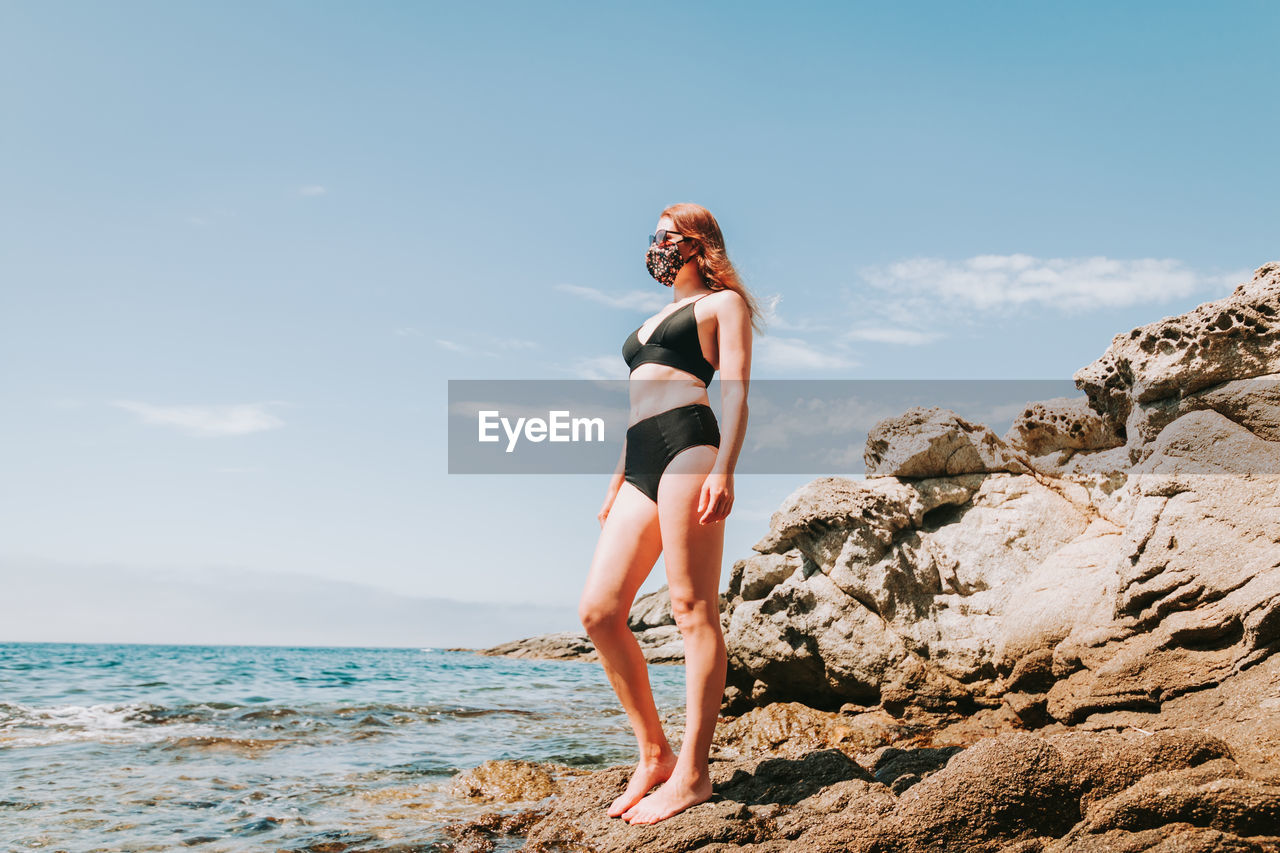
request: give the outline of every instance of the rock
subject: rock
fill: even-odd
[[[1049,709],[1054,717],[1070,724],[1101,710],[1156,708],[1172,697],[1219,683],[1274,652],[1280,637],[1280,532],[1274,507],[1280,506],[1280,476],[1260,472],[1280,472],[1280,444],[1264,441],[1214,411],[1196,411],[1181,417],[1163,432],[1132,482],[1139,496],[1119,554],[1120,574],[1113,599],[1116,620],[1096,631],[1073,634],[1056,647],[1055,656],[1075,672],[1049,690]]]
[[[913,749],[909,751],[893,748],[880,752],[874,764],[874,779],[885,785],[895,794],[899,795],[913,785],[946,766],[951,757],[964,750],[959,745],[946,747]]]
[[[625,788],[632,766],[616,766],[567,781],[546,808],[507,818],[527,840],[522,850],[534,853],[571,849],[601,853],[687,851],[706,853],[871,853],[939,851],[1054,851],[1181,849],[1177,844],[1215,842],[1230,850],[1275,850],[1266,834],[1280,804],[1280,785],[1250,776],[1234,762],[1226,745],[1197,731],[1172,731],[1153,736],[1074,732],[1048,737],[1016,732],[988,738],[968,748],[877,749],[864,767],[836,749],[817,749],[793,758],[762,756],[711,761],[712,798],[652,825],[634,825],[606,816],[607,805]],[[475,835],[494,830],[495,817],[488,815],[475,822]],[[459,837],[468,837],[465,823],[452,830]]]
[[[1090,407],[1088,398],[1069,398],[1063,397],[1029,404],[1015,420],[1003,439],[1014,450],[1033,458],[1064,451],[1097,451],[1121,446],[1125,443],[1109,422]]]
[[[1029,693],[1018,691],[1010,691],[1003,696],[1004,703],[1026,728],[1031,729],[1042,727],[1048,723],[1050,719],[1047,710],[1047,695],[1041,692],[1035,693]]]
[[[450,784],[450,794],[455,797],[498,802],[535,801],[543,799],[559,792],[560,788],[556,775],[580,775],[584,772],[577,768],[517,760],[492,760],[456,775]]]
[[[1216,385],[1280,372],[1280,263],[1271,263],[1258,268],[1250,282],[1239,285],[1229,297],[1201,305],[1188,313],[1143,326],[1115,338],[1103,357],[1074,374],[1075,385],[1086,393],[1093,408],[1104,417],[1115,432],[1124,437],[1135,408],[1177,398]]]
[[[476,819],[452,823],[442,828],[457,842],[441,849],[452,853],[489,853],[497,848],[497,839],[525,836],[533,825],[548,816],[550,809],[525,809],[515,812],[488,812]],[[381,848],[386,853],[390,853],[390,848]]]
[[[1195,827],[1184,822],[1138,832],[1116,830],[1094,835],[1077,836],[1070,841],[1046,840],[1042,847],[1034,848],[1045,853],[1228,853],[1276,853],[1280,848],[1276,844],[1265,839],[1243,839],[1233,834]]]
[[[1061,754],[1073,778],[1073,795],[1078,798],[1079,813],[1085,814],[1094,803],[1103,801],[1123,791],[1153,773],[1211,765],[1221,774],[1245,775],[1236,764],[1230,746],[1220,739],[1196,729],[1174,729],[1144,734],[1136,730],[1127,732],[1064,732],[1044,738]]]
[[[985,740],[953,757],[942,770],[906,791],[892,814],[878,826],[875,840],[865,848],[869,851],[998,850],[1007,843],[1042,834],[1062,835],[1081,819],[1070,768],[1053,746],[1032,734],[1018,733]]]
[[[912,721],[912,728],[916,730],[915,736],[899,742],[917,746],[947,747],[952,746],[969,746],[987,738],[1035,727],[1023,721],[1005,704],[990,708],[984,707],[970,714],[934,715],[933,719],[918,709],[911,709],[912,713],[904,718]]]
[[[1168,425],[1183,415],[1193,411],[1211,410],[1219,413],[1265,440],[1276,441],[1280,436],[1280,373],[1260,377],[1233,381],[1192,393],[1180,398],[1169,398],[1135,406],[1129,417],[1127,453],[1133,462],[1141,462],[1151,451],[1151,444]]]
[[[1011,691],[1018,691],[1034,693],[1041,693],[1048,690],[1056,679],[1053,670],[1053,654],[1050,648],[1038,647],[1018,659],[1005,681],[1006,688]]]
[[[1009,684],[1020,680],[1016,666],[1027,657],[1039,653],[1042,660],[1047,651],[1074,633],[1084,633],[1111,621],[1114,594],[1119,584],[1119,567],[1116,557],[1121,547],[1122,529],[1102,518],[1095,518],[1081,534],[1053,552],[1027,571],[1025,577],[1013,585],[1003,612],[992,655],[998,669],[1011,671]],[[1047,690],[1049,684],[1042,682],[1041,690]]]
[[[1273,442],[1280,442],[1280,374],[1269,374],[1258,378],[1236,380],[1186,395],[1179,403],[1179,416],[1188,412],[1209,409],[1217,412],[1246,429],[1261,439]]]
[[[477,651],[484,655],[498,655],[519,658],[548,659],[594,659],[595,651],[593,644],[585,632],[559,632],[513,641]]]
[[[762,577],[784,578],[764,594],[761,582],[750,589],[754,599],[736,595],[727,603],[730,682],[737,692],[725,711],[738,714],[749,704],[794,700],[832,711],[845,702],[881,702],[898,711],[909,702],[933,711],[953,709],[989,698],[997,659],[995,646],[1006,608],[1025,605],[1009,598],[1051,555],[1086,532],[1090,524],[1081,509],[1029,475],[995,473],[905,482],[888,478],[860,481],[821,477],[791,495],[774,514],[769,534],[754,548],[791,569]],[[1023,646],[1038,647],[1035,640],[1022,640]]]
[[[772,589],[798,570],[806,569],[806,558],[798,551],[791,551],[784,553],[771,553],[754,555],[734,562],[728,586],[728,599],[740,598],[744,600],[756,600],[762,598]]]
[[[630,609],[628,620],[629,627],[634,631],[641,631],[651,628],[666,626],[675,626],[668,587],[664,587],[637,598]]]
[[[768,755],[795,757],[818,749],[836,748],[853,758],[908,735],[908,726],[882,711],[873,711],[851,715],[820,711],[797,702],[778,702],[755,708],[733,720],[718,725],[715,734],[715,746],[723,756],[757,756]]]
[[[668,587],[664,587],[637,598],[629,612],[628,623],[634,632],[648,663],[655,664],[682,664],[684,660],[683,638],[675,623],[672,613]],[[586,632],[569,631],[526,638],[475,651],[480,654],[521,658],[560,660],[599,661],[599,655]]]
[[[713,800],[696,805],[657,824],[634,826],[605,814],[610,802],[624,791],[633,766],[621,766],[603,770],[583,779],[570,781],[549,815],[531,828],[523,851],[552,851],[569,844],[598,853],[669,853],[705,849],[711,844],[739,845],[769,840],[777,830],[777,816],[795,811],[806,814],[816,809],[805,801],[816,796],[826,809],[834,806],[850,789],[845,783],[853,782],[859,800],[879,795],[879,808],[888,808],[894,800],[892,794],[852,760],[835,749],[812,752],[802,759],[763,758],[712,762]]]
[[[924,478],[995,472],[1026,473],[1029,467],[1004,442],[985,426],[968,422],[952,411],[935,407],[915,407],[899,416],[880,421],[868,434],[864,456],[867,477]]]
[[[1128,448],[1123,446],[1101,451],[1074,451],[1031,458],[1031,463],[1037,473],[1056,479],[1055,486],[1072,495],[1070,499],[1087,504],[1090,509],[1116,526],[1124,527],[1132,509],[1128,503],[1131,493],[1125,489],[1132,466]]]
[[[1274,441],[1280,430],[1280,423],[1275,419],[1280,412],[1280,383],[1274,375],[1232,382],[1195,392],[1179,399],[1171,398],[1135,406],[1130,415],[1127,428],[1129,438],[1125,450],[1132,462],[1142,462],[1152,450],[1151,445],[1166,427],[1183,415],[1193,411],[1211,410],[1218,412],[1264,439]]]
[[[1239,771],[1229,762],[1214,762],[1212,767],[1208,765],[1150,774],[1113,796],[1098,803],[1089,809],[1083,820],[1058,842],[1047,846],[1046,850],[1077,849],[1090,836],[1106,835],[1114,839],[1168,826],[1197,827],[1215,831],[1214,840],[1220,845],[1209,849],[1224,849],[1228,840],[1261,836],[1273,843],[1280,842],[1280,784],[1240,777]]]

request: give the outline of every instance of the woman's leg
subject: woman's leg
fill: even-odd
[[[602,665],[627,714],[638,741],[640,760],[626,790],[609,806],[609,816],[617,816],[639,800],[652,787],[668,778],[677,760],[662,728],[651,689],[646,660],[635,636],[627,623],[637,592],[652,569],[662,549],[657,505],[629,482],[623,482],[602,528],[579,607],[579,618],[598,651]]]
[[[703,481],[715,463],[717,448],[700,444],[680,452],[664,472],[658,495],[658,509],[662,542],[673,613],[684,639],[687,696],[685,733],[676,765],[668,781],[622,815],[631,823],[654,823],[710,797],[709,753],[723,697],[727,667],[726,649],[719,618],[719,585],[724,543],[724,521],[705,525],[698,523],[697,505]]]

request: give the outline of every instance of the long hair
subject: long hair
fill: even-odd
[[[762,331],[759,321],[763,315],[756,300],[745,286],[727,254],[722,233],[717,221],[710,211],[699,205],[691,203],[679,203],[667,207],[660,215],[670,217],[677,233],[696,240],[700,248],[694,258],[700,273],[711,289],[716,290],[728,289],[737,292],[747,304],[751,319],[751,323],[756,332]]]

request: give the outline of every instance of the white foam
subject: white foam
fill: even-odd
[[[25,746],[39,746],[69,742],[94,741],[106,743],[153,743],[181,737],[225,734],[218,727],[205,723],[176,722],[170,723],[144,722],[139,715],[156,711],[157,706],[149,703],[77,705],[37,707],[8,702],[4,709],[8,714],[0,720],[0,743],[10,747]]]

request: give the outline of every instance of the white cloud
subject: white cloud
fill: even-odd
[[[867,327],[850,330],[844,337],[849,340],[916,346],[927,344],[941,337],[941,333],[912,329],[908,329],[882,326],[880,327]]]
[[[779,306],[784,297],[780,294],[774,294],[768,297],[756,297],[762,315],[761,319],[769,334],[776,332],[787,332],[795,334],[828,334],[831,328],[829,323],[816,321],[808,318],[803,318],[797,321],[783,317],[779,310]]]
[[[778,371],[813,369],[819,370],[834,369],[849,369],[857,367],[859,363],[826,348],[815,345],[806,340],[791,338],[781,338],[767,334],[754,343],[752,357],[754,362]]]
[[[298,194],[305,197],[313,197],[326,195],[328,191],[326,187],[319,185],[308,185],[298,188]]]
[[[236,214],[234,210],[227,208],[220,207],[212,210],[205,210],[195,213],[191,213],[186,217],[186,221],[192,226],[201,227],[215,224],[224,221],[234,219]]]
[[[670,293],[651,290],[616,292],[608,292],[585,286],[562,283],[555,285],[555,289],[594,302],[612,307],[654,313],[671,302]]]
[[[785,404],[776,404],[766,397],[752,403],[752,421],[745,440],[752,452],[769,451],[775,453],[796,449],[807,449],[822,446],[830,448],[847,448],[860,460],[867,432],[881,420],[900,414],[903,408],[896,402],[863,397],[829,399],[818,396],[798,396]]]
[[[249,434],[284,427],[284,421],[265,408],[279,402],[202,406],[160,406],[133,401],[113,401],[112,405],[133,412],[142,424],[175,428],[188,435],[199,437],[214,437]]]
[[[1103,257],[1043,259],[1024,254],[981,255],[958,261],[930,258],[914,258],[860,271],[866,282],[918,307],[926,300],[935,302],[935,309],[954,305],[980,309],[1014,309],[1024,306],[1040,306],[1068,312],[1174,300],[1219,286],[1221,276],[1201,274],[1175,259],[1118,259]]]
[[[1242,268],[1237,270],[1219,274],[1206,276],[1206,281],[1212,283],[1224,296],[1228,294],[1241,284],[1251,281],[1254,273],[1254,269]]]
[[[436,344],[451,351],[461,353],[468,353],[472,352],[471,348],[446,339],[436,339]]]
[[[494,358],[498,357],[499,353],[493,350],[523,350],[536,349],[539,345],[533,341],[517,339],[505,339],[490,337],[484,342],[490,349],[463,344],[447,339],[435,339],[435,343],[443,348],[456,353]],[[401,334],[401,330],[397,330],[397,334]],[[414,330],[414,334],[419,334]]]
[[[578,378],[594,380],[626,380],[629,376],[629,370],[621,355],[605,355],[579,359],[567,371]]]
[[[504,338],[496,338],[492,340],[492,344],[500,349],[535,349],[539,347],[538,341]]]

